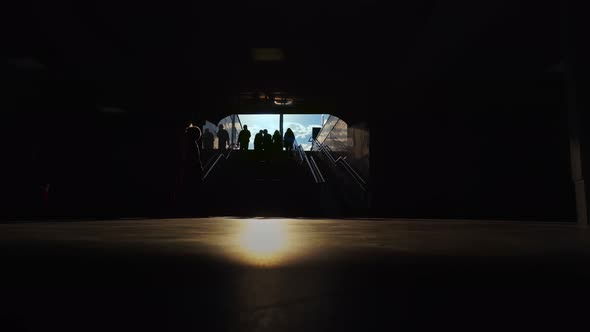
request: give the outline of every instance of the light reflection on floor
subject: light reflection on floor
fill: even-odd
[[[288,220],[284,219],[249,219],[245,220],[241,220],[235,236],[235,242],[238,256],[241,261],[253,265],[270,266],[282,263],[286,259],[294,254],[295,249],[294,242],[294,233],[290,231],[290,226]]]
[[[471,221],[312,219],[226,218],[0,223],[0,295],[0,317],[9,317],[7,329],[5,319],[0,319],[0,330],[77,331],[88,322],[93,322],[91,331],[119,330],[166,331],[358,331],[433,330],[448,324],[449,329],[470,331],[482,322],[496,322],[493,331],[515,326],[520,330],[550,326],[571,331],[584,322],[563,328],[562,323],[585,315],[577,314],[588,295],[590,232],[579,229],[573,224]],[[548,324],[538,317],[553,317],[555,324]],[[12,317],[21,325],[11,329]],[[61,319],[65,311],[72,319]]]
[[[180,255],[189,254],[198,257],[209,257],[234,264],[261,267],[279,267],[331,261],[338,259],[349,260],[353,256],[397,255],[408,256],[424,255],[467,256],[493,256],[538,255],[542,253],[582,252],[590,254],[588,234],[569,224],[475,221],[383,220],[255,218],[218,217],[220,218],[109,220],[62,222],[41,222],[0,224],[0,244],[7,246],[28,243],[64,248],[76,252],[82,249],[103,251],[107,249],[119,253],[139,252],[152,255]],[[553,239],[559,232],[561,241],[547,241],[548,233]]]

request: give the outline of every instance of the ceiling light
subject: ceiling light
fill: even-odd
[[[271,62],[282,61],[284,58],[284,54],[282,49],[278,48],[252,48],[252,56],[255,61]]]

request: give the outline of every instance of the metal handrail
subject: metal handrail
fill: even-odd
[[[226,156],[226,160],[230,157],[231,153],[236,149],[237,145],[235,144],[230,144],[228,150],[226,151],[229,151]]]
[[[210,173],[215,167],[219,161],[224,155],[221,152],[215,160],[211,167],[210,166],[203,177],[203,180],[205,180],[208,176]]]
[[[225,157],[225,160],[227,160],[230,156],[233,150],[232,145],[230,145],[230,147],[228,150],[227,154],[222,153],[220,152],[215,159],[215,160],[212,165],[208,168],[204,176],[203,175],[203,180],[205,180],[211,172],[216,166],[221,158]]]
[[[315,182],[318,183],[319,183],[318,178],[314,171],[312,166],[309,161],[306,155],[303,150],[303,148],[295,139],[294,145],[300,156],[301,162],[301,163],[306,162],[308,167],[309,167],[310,171],[311,172]]]
[[[349,168],[351,172],[353,172],[356,177],[364,184],[366,185],[366,181],[358,174],[346,159],[347,159],[346,155],[345,157],[338,157],[337,162],[342,162],[342,164]],[[331,153],[333,153],[332,149],[328,146],[325,146],[326,149]]]
[[[304,158],[303,153],[300,149],[296,150],[298,151],[299,159],[300,159],[299,163],[300,165],[304,163],[305,161],[305,156]]]
[[[316,162],[312,155],[310,158],[313,165],[318,174],[319,178],[322,184],[326,182],[325,179],[322,174],[318,167]]]
[[[305,160],[305,155],[303,147],[296,142],[298,141],[295,141],[296,150],[297,150],[300,160],[300,166]]]
[[[321,183],[325,183],[325,180],[313,158],[311,162],[310,161],[307,155],[304,151],[302,145],[301,145],[295,140],[294,144],[295,148],[297,151],[301,160],[300,165],[304,162],[306,163],[309,168],[312,175],[316,184]]]
[[[315,139],[311,138],[308,140],[318,146],[318,150],[323,152],[330,161],[336,166],[340,163],[344,168],[360,187],[364,191],[368,190],[365,187],[367,184],[365,180],[358,174],[346,159],[346,157],[339,156],[338,158],[334,158],[333,153],[330,147],[322,143]]]
[[[309,161],[309,160],[306,155],[305,158],[305,160],[313,176],[316,183],[320,183],[320,182],[317,175],[316,174],[314,169],[313,168],[313,167]]]
[[[215,160],[218,155],[217,153],[213,155],[212,155],[205,164],[203,168],[204,169],[208,169],[209,165]]]

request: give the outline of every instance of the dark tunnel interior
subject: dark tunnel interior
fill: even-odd
[[[582,5],[565,1],[560,3],[511,0],[320,1],[302,0],[194,1],[29,0],[3,2],[0,17],[0,331],[252,331],[537,330],[571,330],[587,325],[589,287],[588,176],[590,169],[588,61]],[[251,120],[253,115],[270,115],[280,120],[268,128]],[[310,123],[294,123],[295,115],[322,115]]]

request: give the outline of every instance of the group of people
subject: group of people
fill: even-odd
[[[265,129],[260,131],[255,135],[254,142],[254,151],[278,152],[283,150],[284,146],[288,152],[292,150],[295,137],[291,129],[287,129],[285,133],[284,138],[281,134],[277,129],[272,136],[267,132],[269,131]]]
[[[254,138],[254,150],[257,151],[276,152],[283,151],[283,146],[290,155],[292,151],[295,140],[294,132],[288,127],[283,137],[277,129],[272,136],[271,136],[266,129],[259,131]],[[219,150],[224,151],[230,147],[230,139],[229,134],[222,124],[220,124],[218,132],[216,133],[218,140],[218,146]],[[243,125],[243,130],[239,133],[238,140],[238,145],[240,150],[248,150],[250,140],[252,136],[247,125]],[[202,138],[203,150],[213,150],[214,146],[214,134],[206,127]]]
[[[199,195],[199,190],[204,171],[204,166],[201,160],[201,154],[200,143],[202,143],[203,151],[206,156],[211,153],[214,147],[214,135],[207,127],[201,135],[201,129],[197,126],[190,125],[186,130],[186,140],[184,144],[184,161],[181,176],[183,185],[180,192],[182,204],[189,207]],[[283,137],[277,129],[271,137],[267,130],[262,130],[255,135],[254,140],[254,151],[264,152],[263,155],[279,153],[283,150],[283,146],[291,156],[295,140],[294,132],[289,127]],[[222,125],[219,125],[219,130],[216,134],[219,142],[219,149],[223,151],[231,147],[229,135]],[[246,125],[238,136],[238,145],[241,150],[247,150],[250,142],[251,134]]]
[[[220,124],[219,129],[217,133],[218,141],[218,146],[220,150],[225,151],[229,147],[230,141],[229,134],[222,124]],[[206,128],[202,138],[203,150],[213,150],[214,146],[214,140],[215,138],[213,134],[209,129],[210,128]]]

